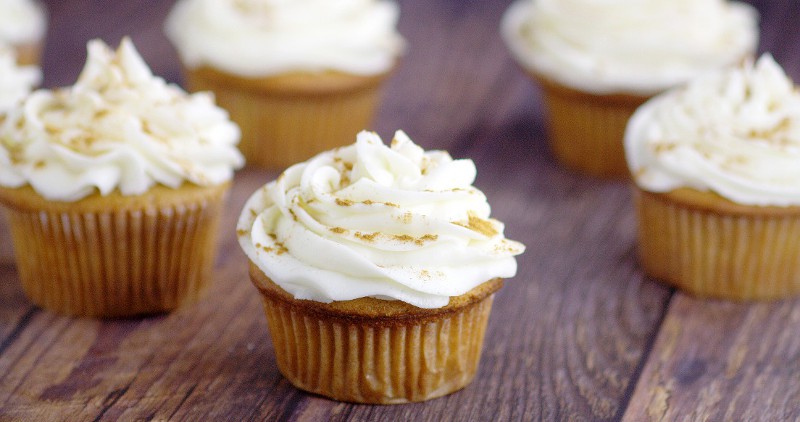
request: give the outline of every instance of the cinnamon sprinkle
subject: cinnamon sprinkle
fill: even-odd
[[[365,241],[370,242],[374,241],[380,234],[379,232],[367,233],[356,232],[354,235],[358,238]]]
[[[460,226],[465,227],[474,231],[486,235],[484,236],[491,237],[499,234],[490,221],[481,218],[476,215],[470,210],[468,213],[468,221],[466,224],[463,222],[456,222],[452,223]]]

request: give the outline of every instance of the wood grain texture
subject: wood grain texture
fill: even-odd
[[[647,420],[665,421],[678,420],[800,420],[800,339],[796,334],[800,326],[800,302],[795,300],[772,303],[746,304],[695,299],[679,294],[674,297],[652,352],[626,412],[624,420],[636,421]]]
[[[497,295],[489,323],[482,359],[475,381],[460,392],[428,402],[395,406],[366,406],[332,401],[296,390],[279,374],[258,294],[248,281],[246,260],[234,237],[234,223],[248,195],[278,174],[248,168],[237,175],[223,221],[213,287],[202,302],[167,315],[123,320],[69,319],[35,308],[23,297],[14,266],[0,260],[0,420],[472,420],[631,420],[799,418],[798,366],[799,342],[793,334],[800,319],[800,304],[796,301],[749,305],[694,300],[643,277],[635,258],[635,223],[629,188],[625,182],[598,180],[578,175],[558,166],[547,149],[539,90],[511,59],[497,33],[500,16],[511,0],[401,0],[400,30],[408,40],[408,50],[388,85],[374,127],[385,139],[401,128],[426,149],[448,149],[454,157],[472,157],[479,171],[476,185],[487,194],[496,218],[506,223],[506,235],[529,246],[519,260],[519,272]],[[85,41],[98,36],[113,44],[128,33],[154,72],[173,82],[182,82],[176,54],[162,34],[162,19],[174,1],[135,1],[47,0],[51,20],[44,59],[45,86],[72,84],[85,60]],[[762,50],[772,51],[793,78],[800,81],[800,3],[793,0],[756,1],[762,16]],[[3,242],[9,234],[0,227]]]

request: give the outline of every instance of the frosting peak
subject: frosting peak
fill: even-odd
[[[762,206],[779,206],[800,205],[800,92],[769,54],[765,54],[754,64],[750,61],[740,66],[699,78],[687,86],[658,96],[641,107],[629,122],[625,138],[626,155],[636,183],[646,190],[664,192],[683,187],[712,191],[737,203]]]
[[[403,47],[403,40],[395,30],[399,9],[394,2],[385,0],[182,0],[175,5],[166,22],[166,33],[177,49],[184,64],[191,68],[206,65],[245,77],[263,77],[282,73],[300,71],[315,72],[331,70],[363,75],[374,75],[388,71],[394,64]]]
[[[524,245],[503,237],[503,224],[489,217],[490,208],[483,193],[472,186],[476,173],[472,160],[454,160],[444,151],[425,151],[411,141],[405,133],[398,131],[390,147],[385,146],[375,133],[361,131],[355,144],[326,152],[289,168],[276,180],[259,189],[246,203],[237,226],[240,244],[250,259],[272,280],[296,298],[328,302],[368,297],[401,300],[418,307],[435,308],[447,305],[450,296],[458,296],[493,278],[513,276],[517,271],[514,256],[524,252]]]
[[[720,0],[517,0],[505,13],[502,23],[502,33],[511,51],[523,65],[563,84],[596,93],[629,92],[648,95],[685,82],[701,73],[737,63],[755,51],[758,38],[757,13],[752,7],[743,3]]]
[[[163,79],[154,76],[129,39],[124,39],[115,53],[99,40],[89,41],[87,62],[74,86],[53,91],[39,90],[30,95],[20,107],[10,112],[0,131],[0,185],[16,188],[27,183],[46,199],[69,201],[78,200],[98,190],[103,196],[118,188],[123,195],[140,195],[156,183],[175,188],[186,182],[202,185],[215,185],[230,180],[234,169],[243,166],[243,159],[235,146],[239,138],[239,128],[229,120],[226,112],[214,105],[212,95],[205,93],[189,95],[176,86],[167,84]]]

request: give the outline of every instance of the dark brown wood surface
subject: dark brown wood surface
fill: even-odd
[[[237,175],[223,224],[213,288],[203,301],[165,316],[108,321],[62,317],[32,306],[23,296],[13,263],[5,259],[0,266],[0,420],[434,420],[794,420],[800,418],[800,301],[748,304],[693,299],[644,277],[635,259],[634,217],[627,182],[591,179],[563,169],[554,162],[545,143],[543,114],[538,89],[514,64],[498,34],[499,19],[509,0],[402,0],[400,30],[408,40],[408,51],[389,83],[374,128],[385,138],[401,128],[425,148],[448,149],[454,156],[474,158],[479,171],[477,183],[493,205],[493,216],[507,223],[506,234],[529,247],[519,260],[519,272],[498,295],[489,324],[482,360],[476,380],[463,391],[421,404],[373,406],[340,403],[295,390],[278,372],[257,292],[248,282],[246,260],[235,241],[234,222],[248,194],[278,174],[248,168]],[[72,84],[85,60],[85,41],[98,36],[113,44],[129,34],[155,73],[180,84],[180,68],[174,51],[163,36],[162,21],[173,1],[126,1],[49,0],[50,23],[43,64],[46,87]],[[793,0],[754,1],[762,16],[762,51],[770,51],[796,81],[800,81],[800,2]]]

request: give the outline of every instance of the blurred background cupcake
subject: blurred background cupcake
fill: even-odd
[[[758,40],[757,12],[748,4],[719,0],[614,0],[601,2],[589,0],[518,0],[509,7],[502,20],[501,32],[512,54],[522,66],[540,84],[549,116],[549,141],[555,157],[568,167],[597,176],[625,176],[627,172],[622,143],[626,122],[635,109],[650,97],[669,88],[680,85],[705,72],[738,63],[754,54]]]
[[[301,0],[289,1],[267,0],[179,0],[166,21],[166,34],[177,49],[185,70],[185,78],[189,91],[210,90],[216,94],[217,102],[229,111],[242,130],[241,148],[249,164],[280,169],[328,149],[349,143],[354,133],[369,126],[379,99],[380,85],[396,65],[405,44],[396,30],[399,9],[394,2],[386,0]]]
[[[649,101],[635,112],[628,125],[625,141],[626,152],[635,185],[639,228],[639,253],[645,273],[697,295],[735,299],[767,299],[782,298],[800,293],[800,92],[770,55],[764,55],[755,65],[749,60],[742,65],[696,79],[686,87],[672,90]]]
[[[46,14],[44,6],[39,1],[27,0],[0,0],[0,44],[9,46],[15,50],[17,59],[20,64],[36,64],[40,63],[46,30]]]
[[[130,41],[126,38],[115,53],[99,40],[89,42],[87,63],[74,86],[53,90],[36,90],[8,112],[0,130],[0,202],[7,208],[20,280],[27,297],[42,308],[70,315],[112,317],[168,311],[197,300],[211,280],[221,208],[235,168],[243,166],[243,158],[235,147],[240,132],[209,94],[189,94],[153,75]]]
[[[13,108],[32,91],[34,87],[41,83],[42,75],[38,67],[31,65],[19,66],[16,60],[16,51],[9,47],[0,46],[0,125],[5,119],[6,113]],[[9,264],[13,262],[13,248],[11,242],[5,241],[0,243],[0,264]],[[0,222],[0,232],[8,238],[8,230],[5,217]]]

